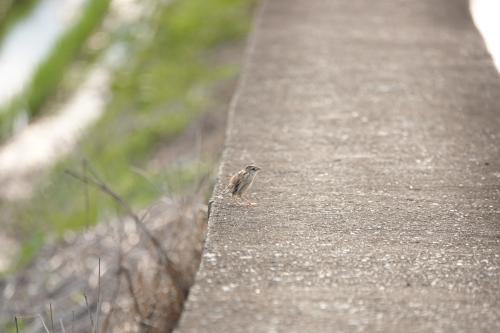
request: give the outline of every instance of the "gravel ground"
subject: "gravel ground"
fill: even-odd
[[[500,332],[500,80],[481,38],[473,25],[466,0],[376,1],[264,0],[258,13],[243,76],[232,106],[225,152],[210,217],[208,237],[201,267],[177,332]],[[222,194],[228,176],[251,161],[263,168],[252,190],[256,207],[239,207]]]

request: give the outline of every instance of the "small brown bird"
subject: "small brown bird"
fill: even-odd
[[[249,165],[245,167],[247,168],[241,170],[237,173],[232,176],[227,187],[227,191],[230,192],[233,198],[242,199],[249,205],[255,205],[252,203],[247,199],[243,198],[243,194],[250,188],[253,182],[258,171],[261,170],[259,167],[253,165]]]

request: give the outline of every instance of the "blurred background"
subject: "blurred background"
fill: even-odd
[[[255,4],[253,0],[0,0],[0,332],[15,332],[14,315],[23,332],[38,332],[44,329],[43,317],[50,328],[48,308],[54,306],[56,323],[74,326],[76,332],[137,331],[147,321],[158,323],[161,332],[169,331],[177,319],[198,265],[206,222],[206,208],[223,144],[227,110],[236,82]],[[156,250],[133,221],[129,208],[144,218],[144,211],[155,202],[155,206],[147,211],[147,226],[168,248],[170,265],[155,263]],[[101,190],[67,176],[65,169],[104,183],[126,204],[122,205]],[[130,288],[139,283],[141,300],[132,299],[121,285],[126,265],[131,267],[126,280]],[[140,316],[138,306],[148,313],[147,319]],[[103,291],[97,291],[97,282],[102,277]],[[107,315],[101,327],[98,322],[101,313]],[[86,312],[96,313],[90,322]],[[93,228],[99,222],[104,229]],[[175,274],[168,271],[175,264]]]
[[[5,278],[26,268],[44,246],[56,240],[65,239],[116,214],[116,203],[100,192],[74,180],[63,173],[67,169],[82,173],[93,172],[99,175],[136,210],[143,209],[162,196],[178,197],[198,191],[201,183],[213,178],[223,143],[227,107],[234,89],[254,6],[254,0],[0,0],[0,274]],[[500,63],[500,0],[471,0],[471,13],[499,69]],[[209,185],[203,189],[206,198],[210,193]]]
[[[64,233],[87,228],[115,211],[113,202],[102,198],[98,192],[87,193],[88,188],[64,175],[63,169],[82,171],[87,163],[136,209],[143,208],[161,195],[174,195],[189,191],[202,179],[212,174],[222,141],[227,103],[231,95],[252,13],[252,0],[0,0],[0,205],[2,212],[0,219],[0,272],[14,271],[29,262],[47,240],[62,237]]]

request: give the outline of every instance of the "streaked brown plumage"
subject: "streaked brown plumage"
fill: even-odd
[[[237,173],[232,176],[227,187],[228,192],[230,192],[233,198],[236,197],[236,198],[245,200],[248,204],[253,204],[244,198],[243,199],[243,194],[250,188],[254,180],[257,173],[260,169],[259,167],[252,165],[248,165],[245,169],[241,170]]]

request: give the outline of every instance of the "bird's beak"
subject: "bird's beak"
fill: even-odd
[[[260,167],[256,167],[256,170],[259,171],[262,169]]]

